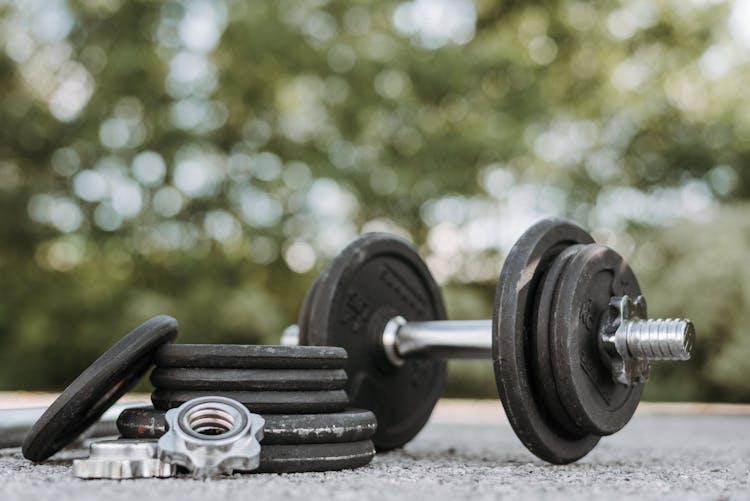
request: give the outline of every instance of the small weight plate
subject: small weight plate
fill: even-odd
[[[325,443],[352,442],[370,439],[377,430],[377,420],[371,411],[359,409],[348,409],[337,413],[320,414],[274,415],[268,414],[264,415],[266,422],[262,444],[302,444]]]
[[[537,395],[541,396],[542,404],[539,409],[547,412],[545,417],[548,422],[559,424],[559,433],[571,439],[581,439],[589,435],[580,429],[568,415],[567,411],[561,402],[554,376],[549,328],[551,313],[551,307],[559,281],[560,276],[572,258],[586,246],[578,244],[568,247],[555,258],[543,278],[539,298],[535,306],[536,316],[535,329],[529,339],[532,347],[531,353],[537,355],[531,358],[534,364],[532,373]]]
[[[116,422],[117,428],[123,438],[130,439],[157,439],[164,435],[168,429],[165,415],[167,411],[156,409],[151,406],[143,406],[123,410],[119,415]]]
[[[377,449],[386,450],[401,446],[413,438],[424,426],[443,390],[446,364],[442,361],[426,360],[408,360],[398,368],[389,363],[382,348],[382,334],[387,322],[399,315],[411,321],[440,320],[446,317],[440,290],[426,266],[413,246],[401,238],[383,233],[370,233],[359,238],[342,251],[320,276],[307,302],[309,307],[300,318],[300,342],[320,346],[339,346],[345,348],[349,356],[346,366],[349,381],[347,387],[353,406],[372,410],[378,419],[378,428],[373,440]]]
[[[177,407],[194,398],[210,396],[217,396],[229,398],[239,401],[255,413],[281,414],[290,413],[298,414],[309,413],[322,413],[339,412],[348,407],[349,401],[346,392],[342,390],[326,391],[226,391],[200,390],[170,390],[156,389],[151,396],[152,403],[157,409],[166,410]]]
[[[545,273],[552,262],[565,248],[578,244],[590,244],[594,241],[587,232],[575,224],[561,219],[546,219],[536,224],[524,233],[511,250],[505,262],[497,285],[493,315],[493,364],[497,388],[508,419],[517,436],[532,453],[551,463],[564,464],[580,459],[594,447],[596,440],[583,441],[569,438],[560,432],[558,424],[549,420],[542,396],[537,393],[533,380],[532,346],[529,337],[534,335],[534,308]]]
[[[636,278],[632,270],[620,255],[606,246],[594,245],[587,247],[573,258],[561,277],[559,289],[553,304],[551,322],[551,341],[554,362],[553,367],[562,402],[578,426],[592,434],[609,435],[621,429],[629,421],[638,405],[644,388],[643,384],[628,386],[614,382],[610,371],[603,362],[599,347],[599,328],[602,317],[608,310],[611,297],[626,295],[637,297],[641,292]]]
[[[263,445],[351,442],[370,439],[376,430],[376,418],[370,411],[355,409],[348,409],[343,412],[323,414],[262,414],[265,420]],[[124,410],[117,419],[117,427],[123,437],[135,439],[152,439],[159,438],[168,430],[164,411],[149,407],[141,407]]]
[[[271,391],[332,390],[343,389],[347,381],[346,372],[342,369],[237,369],[171,368],[156,368],[151,372],[150,381],[155,387],[170,390],[231,390],[252,391],[256,390]]]
[[[315,346],[235,345],[195,344],[175,344],[166,346],[156,352],[155,361],[156,367],[187,368],[282,369],[339,369],[344,368],[347,358],[346,350],[338,347]]]
[[[73,441],[92,424],[124,394],[136,384],[151,366],[153,352],[160,346],[173,340],[178,333],[178,325],[176,320],[168,316],[157,316],[137,327],[105,352],[70,384],[36,422],[25,438],[22,448],[23,455],[28,459],[37,462],[45,460]]]
[[[357,441],[359,442],[300,445],[263,445],[261,449],[260,467],[252,473],[285,473],[329,471],[358,468],[369,464],[375,455],[375,450],[371,440]]]

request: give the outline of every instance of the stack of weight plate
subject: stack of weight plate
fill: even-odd
[[[347,356],[344,349],[332,347],[236,345],[206,345],[170,344],[162,347],[155,355],[155,368],[150,377],[155,389],[152,395],[153,406],[123,411],[118,420],[118,428],[124,438],[157,438],[166,432],[165,412],[197,397],[216,396],[231,398],[245,405],[251,412],[262,415],[266,421],[263,440],[259,472],[278,472],[326,471],[360,467],[368,464],[374,455],[374,448],[370,439],[376,430],[376,417],[369,411],[349,409],[346,391],[347,375],[343,369]]]

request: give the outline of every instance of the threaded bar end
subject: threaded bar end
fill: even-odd
[[[623,323],[627,349],[631,357],[640,360],[689,360],[694,352],[696,334],[693,324],[689,320],[677,319],[660,319],[642,320],[629,320]]]

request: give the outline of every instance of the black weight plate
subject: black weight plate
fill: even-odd
[[[292,413],[296,414],[309,413],[326,413],[343,411],[348,406],[349,402],[346,392],[342,390],[324,391],[226,391],[200,390],[170,390],[156,389],[151,396],[152,404],[158,409],[165,410],[178,407],[184,403],[194,398],[209,396],[219,396],[233,399],[245,405],[252,412],[262,414],[279,414]]]
[[[178,322],[169,316],[157,316],[142,324],[128,334],[106,351],[70,384],[37,421],[27,435],[22,446],[23,455],[28,459],[37,462],[45,460],[73,441],[92,424],[124,394],[136,384],[151,366],[153,351],[162,344],[171,342],[176,336],[178,331]]]
[[[543,405],[539,406],[541,411],[546,411],[546,421],[559,424],[559,433],[571,439],[583,439],[588,433],[582,431],[568,415],[567,411],[561,402],[554,376],[549,330],[552,304],[561,274],[572,258],[586,246],[578,244],[568,247],[555,258],[548,270],[544,275],[538,300],[535,307],[536,317],[535,329],[529,339],[532,347],[534,367],[532,380],[534,381],[537,393],[541,397]]]
[[[313,444],[307,445],[263,445],[261,449],[260,466],[252,473],[286,473],[332,471],[357,468],[369,464],[375,455],[375,451],[372,441],[366,440],[350,443]]]
[[[599,327],[603,315],[607,313],[611,297],[626,295],[637,297],[641,292],[634,273],[621,256],[611,249],[601,245],[594,245],[586,248],[573,258],[561,277],[559,289],[553,304],[551,323],[551,336],[555,376],[562,402],[578,426],[592,434],[609,435],[623,428],[632,416],[640,400],[644,388],[643,384],[628,386],[614,382],[610,371],[603,362],[599,347]]]
[[[130,439],[157,439],[164,435],[168,429],[165,414],[166,410],[160,410],[150,406],[139,407],[124,409],[119,415],[116,422],[117,428],[123,438]]]
[[[426,266],[413,246],[399,237],[382,233],[369,233],[354,241],[335,258],[319,278],[307,313],[300,320],[301,341],[314,345],[344,347],[349,355],[346,367],[349,378],[347,389],[353,406],[372,410],[377,417],[378,428],[373,440],[377,449],[386,450],[401,446],[413,438],[424,426],[443,390],[446,364],[442,361],[409,360],[397,368],[388,362],[382,349],[382,333],[387,322],[398,315],[412,321],[439,320],[446,317],[440,290]]]
[[[548,419],[541,395],[537,394],[533,380],[533,353],[529,337],[534,331],[535,304],[546,271],[555,258],[566,248],[573,245],[594,243],[592,237],[584,230],[572,222],[559,219],[547,219],[539,222],[525,232],[511,250],[506,260],[497,285],[493,315],[493,364],[497,388],[508,419],[517,436],[532,453],[549,462],[559,464],[569,463],[581,458],[593,448],[596,442],[592,440],[583,441],[568,438],[559,431],[559,426]]]
[[[338,347],[314,346],[234,345],[198,344],[172,344],[157,351],[154,361],[158,367],[187,368],[281,369],[343,369],[347,359],[346,351]]]
[[[359,409],[348,409],[339,413],[319,414],[275,415],[265,414],[266,423],[264,429],[264,435],[263,444],[302,444],[325,443],[352,442],[370,439],[377,430],[377,421],[375,416],[371,411]]]
[[[303,326],[309,325],[309,320],[313,302],[316,296],[320,280],[320,276],[318,276],[306,293],[298,318],[298,335],[299,335],[298,344],[302,346],[309,346],[310,344],[307,339],[307,329],[299,328],[299,326]]]
[[[263,445],[351,442],[370,439],[376,430],[376,418],[370,411],[355,409],[348,409],[339,413],[317,414],[262,414],[265,420]],[[124,438],[139,439],[150,439],[159,438],[168,430],[164,411],[149,407],[141,407],[124,410],[117,419],[117,427]]]
[[[274,391],[331,390],[344,389],[347,381],[346,372],[342,369],[240,369],[186,368],[156,368],[151,372],[150,381],[155,387],[170,390],[207,390]]]

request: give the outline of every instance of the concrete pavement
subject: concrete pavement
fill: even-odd
[[[370,466],[359,470],[325,473],[277,475],[242,475],[206,482],[183,479],[122,481],[84,481],[73,478],[70,468],[72,458],[85,455],[85,451],[65,451],[43,465],[34,465],[23,459],[18,449],[0,450],[0,500],[71,501],[102,500],[217,501],[227,499],[274,499],[407,500],[508,499],[653,499],[685,501],[695,499],[750,499],[750,409],[740,406],[655,405],[645,403],[628,426],[613,437],[605,438],[591,454],[574,465],[552,466],[539,461],[524,449],[504,419],[499,403],[484,401],[443,401],[422,433],[402,450],[378,455]]]

